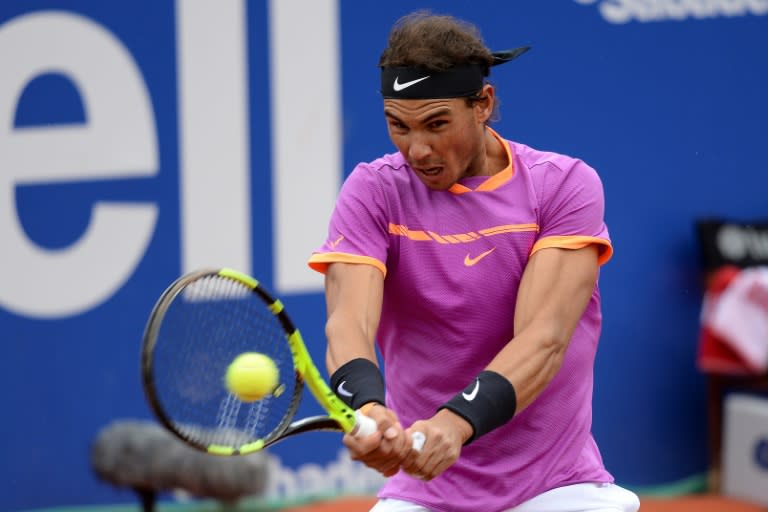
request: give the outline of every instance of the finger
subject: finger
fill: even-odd
[[[371,460],[387,461],[388,460],[394,461],[392,463],[399,463],[404,459],[403,451],[399,445],[405,444],[397,439],[394,440],[382,439],[375,451],[370,453]]]
[[[410,437],[398,422],[380,432],[382,437],[377,451],[380,455],[391,458],[399,464],[405,459],[409,452],[409,441]]]
[[[417,450],[414,446],[414,441],[413,436],[408,433],[405,443],[407,449],[406,455],[402,463],[403,468],[407,471],[410,469],[415,469],[418,462],[424,449],[424,445],[418,447],[421,449]]]
[[[387,478],[391,477],[395,475],[401,470],[400,466],[395,465],[391,468],[389,468],[381,472],[382,475]]]
[[[395,413],[386,407],[380,404],[375,404],[374,406],[368,409],[367,414],[376,421],[378,429],[381,433],[389,432],[387,435],[388,438],[394,438],[403,429]]]
[[[422,478],[428,473],[425,469],[425,461],[427,460],[427,456],[419,455],[415,457],[410,456],[404,461],[401,467],[405,472],[417,478]]]
[[[408,451],[403,449],[406,444],[405,434],[399,438],[393,441],[382,438],[374,450],[366,451],[356,448],[356,442],[349,442],[351,448],[350,453],[352,459],[363,462],[366,465],[373,468],[382,473],[390,473],[399,470],[400,465]],[[381,436],[378,432],[376,435]]]
[[[373,468],[384,476],[389,477],[399,472],[400,468],[400,464],[396,460],[388,459],[362,459],[361,461],[367,466]]]
[[[445,448],[437,443],[424,448],[414,464],[416,470],[416,474],[423,480],[430,480],[436,476],[441,472],[440,468],[449,466],[452,461],[446,459],[447,452]]]
[[[388,418],[379,422],[379,430],[382,434],[385,439],[394,440],[400,436],[404,435],[404,430],[401,425],[398,421],[393,421],[392,418]]]
[[[381,444],[382,440],[382,434],[377,431],[364,438],[360,438],[350,435],[343,436],[342,441],[343,443],[350,453],[350,455],[355,461],[377,450]]]
[[[400,465],[395,461],[388,459],[366,457],[359,460],[368,467],[373,469],[382,474],[383,476],[388,477],[396,473],[400,470]]]
[[[424,480],[430,480],[440,475],[457,460],[457,457],[453,456],[447,451],[441,450],[440,452],[430,456],[420,468],[419,473]]]

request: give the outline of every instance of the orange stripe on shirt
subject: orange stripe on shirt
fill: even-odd
[[[531,251],[531,255],[539,250],[547,248],[579,249],[594,244],[601,246],[599,252],[599,257],[598,262],[600,266],[604,264],[613,256],[613,249],[609,241],[602,238],[575,235],[573,236],[551,236],[542,238],[535,243]]]
[[[449,242],[439,235],[438,234],[431,231],[428,231],[428,233],[433,239],[439,243],[444,244],[448,244]]]
[[[455,237],[462,242],[470,242],[476,240],[480,238],[480,236],[475,233],[471,232],[469,233],[459,234],[455,234],[451,236]]]
[[[529,224],[513,224],[497,226],[478,231],[484,236],[489,236],[513,232],[539,231],[539,226],[533,222]]]
[[[406,227],[402,225],[397,225],[389,222],[388,226],[388,230],[390,234],[393,234],[403,236],[407,236],[407,227]]]
[[[401,236],[405,236],[412,240],[421,241],[432,241],[433,239],[426,232],[419,230],[411,230],[403,225],[397,225],[390,223],[388,226],[389,233]]]
[[[539,227],[536,223],[524,224],[513,224],[497,226],[467,233],[449,234],[438,234],[432,231],[411,230],[406,226],[389,223],[388,228],[388,232],[394,235],[403,236],[415,241],[435,241],[443,244],[450,243],[454,244],[471,242],[479,239],[484,236],[491,236],[501,234],[519,232],[539,231]]]

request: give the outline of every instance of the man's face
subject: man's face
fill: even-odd
[[[491,112],[493,91],[489,100],[480,102],[470,107],[464,98],[414,100],[384,99],[384,111],[387,121],[390,138],[424,184],[431,189],[446,190],[463,177],[484,174],[485,168],[484,126]]]

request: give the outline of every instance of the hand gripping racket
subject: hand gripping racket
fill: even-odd
[[[372,434],[377,429],[374,420],[350,409],[329,387],[314,364],[299,332],[285,311],[282,303],[271,295],[257,280],[231,269],[196,271],[180,277],[165,290],[152,310],[144,334],[141,351],[142,380],[147,401],[159,421],[176,436],[193,447],[216,455],[243,455],[259,451],[287,437],[310,431],[341,431],[361,437]],[[280,381],[272,393],[255,402],[243,402],[227,390],[224,381],[227,366],[243,352],[258,352],[268,356],[277,364]],[[327,414],[294,420],[305,385]],[[414,449],[420,450],[424,442],[424,434],[417,433],[413,435]]]

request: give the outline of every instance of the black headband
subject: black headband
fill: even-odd
[[[460,66],[456,66],[440,72],[431,71],[421,67],[386,67],[381,69],[381,92],[383,97],[387,99],[434,99],[467,97],[476,94],[483,86],[484,78],[488,73],[487,66],[477,63]],[[514,49],[492,53],[494,60],[491,66],[500,65],[515,59],[531,48],[526,46]]]

